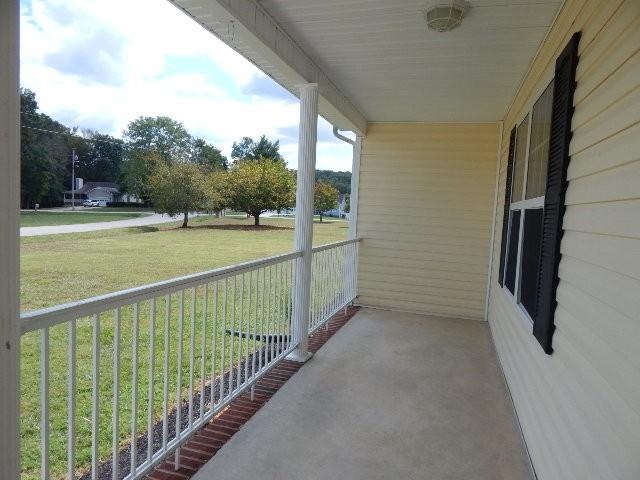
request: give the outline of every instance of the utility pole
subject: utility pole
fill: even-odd
[[[75,153],[75,149],[72,149],[72,154],[71,158],[72,162],[72,190],[71,188],[72,196],[72,210],[75,210],[75,164],[77,160],[76,154]]]

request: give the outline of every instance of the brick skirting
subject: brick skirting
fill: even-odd
[[[277,365],[255,384],[253,401],[249,392],[244,393],[232,402],[208,423],[192,436],[190,440],[180,448],[180,469],[175,470],[173,457],[170,457],[147,476],[147,480],[188,480],[223,447],[226,442],[278,391],[280,387],[300,369],[303,364],[285,360]],[[358,307],[348,307],[346,313],[341,311],[332,317],[327,323],[327,328],[322,327],[315,332],[309,340],[309,350],[315,353],[358,311]]]

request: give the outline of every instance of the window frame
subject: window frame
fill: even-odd
[[[519,230],[517,245],[517,258],[513,294],[508,288],[505,281],[501,288],[520,313],[526,327],[532,331],[534,320],[521,302],[521,275],[524,234],[525,210],[544,209],[546,190],[544,195],[528,199],[526,199],[529,168],[529,158],[531,139],[531,132],[533,121],[533,108],[549,86],[553,86],[555,77],[553,69],[546,75],[527,103],[527,108],[522,110],[521,114],[514,123],[516,130],[514,149],[514,155],[517,155],[518,128],[527,116],[529,117],[527,128],[527,143],[525,151],[525,162],[522,182],[522,200],[513,202],[513,193],[515,182],[514,176],[516,172],[514,156],[514,167],[512,171],[508,227],[507,238],[510,238],[512,225],[513,213],[516,209],[520,211]],[[507,275],[507,262],[505,260],[502,274],[505,279]],[[504,258],[508,258],[511,245],[507,244]]]

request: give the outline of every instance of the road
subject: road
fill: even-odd
[[[151,214],[140,217],[123,220],[101,222],[91,223],[32,227],[22,227],[20,230],[20,237],[71,233],[86,232],[119,228],[143,226],[173,222],[181,220],[182,216],[172,218],[166,215],[160,214]]]

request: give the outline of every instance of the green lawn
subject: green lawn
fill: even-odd
[[[260,219],[264,226],[255,230],[252,219],[218,219],[208,217],[191,219],[192,228],[180,229],[173,224],[76,234],[21,238],[21,301],[23,311],[35,309],[253,259],[290,251],[293,243],[293,219]],[[39,334],[24,335],[21,347],[22,369],[21,390],[23,479],[38,479],[40,422],[39,409]],[[66,460],[68,323],[50,329],[51,468],[52,478],[64,478]],[[90,460],[92,324],[89,318],[77,323],[77,440],[76,465],[79,472],[85,470]],[[100,456],[108,459],[111,441],[112,397],[113,313],[101,315],[100,398]],[[125,444],[131,428],[131,410],[133,313],[131,308],[123,308],[121,314],[120,443]],[[150,332],[150,302],[140,303],[139,359],[139,409],[136,422],[140,430],[144,429],[147,412],[147,371],[149,366]],[[162,412],[162,370],[165,303],[161,298],[156,306],[157,311],[154,365],[154,414],[157,418]],[[178,341],[178,294],[171,297],[169,365],[169,383],[172,403],[176,400],[178,362],[176,352]],[[204,294],[203,288],[196,290],[195,322],[195,379],[200,378],[202,356],[199,348],[202,335],[213,338],[211,322],[205,327],[201,322]],[[314,244],[320,244],[346,239],[348,224],[342,220],[314,224]],[[185,297],[184,359],[189,359],[191,338],[190,334],[191,294],[190,290]],[[223,330],[220,324],[216,333],[217,362],[216,371],[220,372]],[[228,358],[232,344],[237,352],[248,352],[247,346],[231,340],[226,336],[225,354]],[[181,391],[188,390],[189,366],[183,362]],[[211,351],[205,351],[205,372],[211,372]],[[207,309],[211,313],[214,308],[211,290]],[[289,305],[290,298],[281,293],[282,305]],[[254,277],[255,294],[263,285]],[[275,312],[275,305],[267,304],[267,311]],[[222,306],[220,301],[216,309],[222,316]],[[226,291],[230,300],[233,295],[231,288]],[[221,283],[219,289],[221,297],[224,289]],[[251,278],[245,275],[245,284]]]
[[[138,217],[142,215],[141,213],[126,212],[100,213],[92,211],[81,211],[75,212],[55,212],[39,211],[38,213],[30,212],[22,212],[20,218],[21,227],[53,226],[58,225],[79,224],[99,222],[104,222],[129,219]]]

